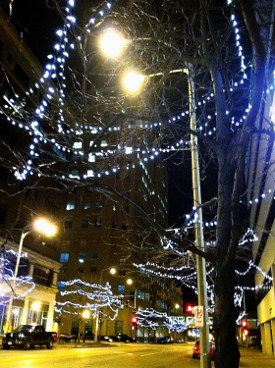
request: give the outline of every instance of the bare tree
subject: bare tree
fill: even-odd
[[[269,40],[265,38],[268,34],[265,20],[273,1],[265,1],[260,10],[256,1],[241,0],[224,2],[204,0],[158,2],[154,1],[137,0],[128,2],[124,1],[94,24],[94,18],[82,20],[85,25],[66,28],[65,37],[74,38],[76,50],[69,71],[66,86],[63,80],[64,74],[59,79],[51,65],[47,68],[55,77],[45,88],[45,97],[49,94],[46,89],[54,86],[57,98],[52,98],[51,111],[38,110],[38,127],[27,110],[20,114],[11,110],[5,110],[4,114],[18,125],[23,123],[37,135],[41,134],[43,148],[34,147],[41,153],[34,157],[34,162],[28,163],[29,150],[15,153],[11,147],[10,154],[2,158],[3,167],[17,167],[17,178],[24,179],[30,171],[38,173],[40,177],[53,178],[68,189],[74,187],[90,187],[116,200],[117,196],[129,203],[138,211],[148,227],[147,236],[152,230],[172,241],[182,252],[189,251],[204,257],[215,267],[214,286],[215,303],[214,320],[216,346],[215,367],[234,368],[239,366],[239,354],[235,330],[235,322],[238,314],[234,302],[236,282],[235,272],[236,264],[243,251],[240,247],[240,241],[248,226],[247,211],[244,196],[246,190],[245,173],[245,161],[253,132],[261,133],[255,124],[263,98],[269,70],[266,66],[266,53],[272,56]],[[204,205],[204,209],[211,210],[216,216],[216,233],[209,236],[215,244],[204,251],[197,248],[193,236],[182,231],[180,236],[166,232],[164,221],[158,220],[149,208],[144,208],[126,196],[122,179],[115,184],[108,175],[135,167],[136,162],[145,163],[156,155],[170,157],[176,152],[188,148],[190,132],[199,138],[202,163],[206,173],[209,162],[217,166],[217,197]],[[128,40],[127,53],[116,63],[109,60],[104,61],[98,50],[97,39],[106,26],[118,27]],[[119,75],[133,63],[142,74],[149,76],[146,80],[146,88],[141,95],[130,98],[119,86]],[[197,104],[196,108],[198,131],[191,131],[189,127],[188,90],[184,70],[192,64],[192,77],[195,83]],[[113,149],[102,154],[102,159],[92,163],[96,146],[111,131]],[[182,259],[182,253],[175,259],[173,250],[168,261],[176,266]],[[154,248],[148,236],[146,251]],[[81,142],[81,148],[71,147],[75,141]],[[62,16],[66,16],[64,9],[58,8]],[[94,133],[93,143],[87,137]],[[100,8],[95,8],[91,10],[96,14]],[[268,67],[273,62],[272,57],[268,62]],[[238,40],[243,37],[243,46]],[[65,87],[69,91],[65,98]]]

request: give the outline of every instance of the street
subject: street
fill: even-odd
[[[199,368],[200,365],[199,360],[192,360],[192,343],[165,345],[137,344],[104,344],[97,346],[87,343],[80,345],[70,344],[62,345],[56,344],[52,351],[44,348],[37,348],[28,351],[18,350],[0,351],[1,362],[0,367],[7,368],[16,368],[20,367],[37,368],[51,367],[68,368],[76,366],[79,368],[88,368],[92,367],[101,368],[179,368],[183,367],[194,368]],[[275,368],[275,360],[267,357],[254,349],[241,349],[241,361],[240,368],[259,368]],[[214,367],[213,361],[210,367]]]

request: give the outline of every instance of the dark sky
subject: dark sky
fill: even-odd
[[[62,20],[57,11],[52,7],[46,5],[46,3],[51,4],[51,1],[41,0],[14,0],[13,9],[12,21],[14,25],[21,33],[23,40],[27,43],[42,65],[44,65],[47,61],[47,55],[53,52],[52,46],[56,43],[57,39],[55,32],[57,28],[62,27]]]
[[[29,46],[43,67],[47,62],[47,55],[53,52],[53,46],[58,39],[55,33],[58,28],[62,27],[63,22],[57,11],[52,4],[52,0],[29,0],[25,1],[19,0],[14,0],[12,22],[21,33],[24,40]],[[185,152],[183,164],[183,155],[179,152],[173,159],[168,161],[169,191],[169,205],[168,209],[169,217],[169,226],[181,226],[185,219],[185,214],[190,212],[192,208],[192,195],[190,158]],[[208,175],[202,174],[202,184],[203,200],[207,200],[216,194],[216,170],[208,170]],[[76,1],[76,9],[79,2],[81,6],[81,0]]]

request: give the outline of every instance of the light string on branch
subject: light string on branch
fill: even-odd
[[[63,115],[63,111],[65,92],[65,75],[64,77],[65,60],[70,56],[67,50],[68,42],[68,29],[76,23],[76,19],[71,12],[71,8],[75,6],[74,1],[68,1],[68,5],[66,9],[67,14],[63,30],[61,29],[57,30],[56,34],[60,38],[60,42],[55,44],[54,48],[57,53],[55,56],[49,54],[48,57],[51,62],[46,65],[46,70],[40,82],[44,85],[45,81],[49,79],[55,79],[60,78],[60,91],[55,93],[59,96],[58,100],[60,103],[59,119],[57,121],[57,129],[59,133],[64,133],[63,124],[64,119]],[[35,119],[31,124],[31,133],[36,135],[30,148],[30,153],[33,157],[29,159],[27,164],[21,173],[16,169],[15,172],[19,180],[24,180],[29,173],[33,174],[32,171],[32,160],[40,155],[35,150],[35,144],[48,142],[46,135],[41,130],[37,121]],[[238,48],[238,55],[241,60],[241,69],[245,70],[244,59],[240,42],[239,31],[235,17],[231,16],[231,22],[235,33],[236,45]],[[38,118],[43,118],[45,115],[45,111],[48,107],[47,101],[44,101],[37,107],[36,112]],[[52,138],[51,142],[61,152],[69,152],[71,148],[66,148]],[[106,11],[109,12],[112,7],[112,3],[106,3],[106,9],[98,11],[98,16],[101,21],[104,16]],[[189,115],[189,111],[187,110],[182,112],[178,116],[172,117],[169,121],[170,123]],[[50,103],[51,102],[55,91],[54,87],[50,86],[46,96]],[[87,29],[89,33],[92,27],[97,23],[96,16],[90,19]],[[205,104],[213,98],[213,91],[207,98],[197,103],[197,107]],[[156,123],[152,124],[140,124],[140,128],[150,128],[163,125],[160,123]],[[110,172],[110,170],[106,170],[105,173],[100,173],[98,177],[99,177]],[[28,95],[33,93],[33,88],[28,91]],[[38,82],[34,87],[40,88]],[[114,131],[120,127],[113,127]],[[57,74],[57,69],[62,70]],[[74,48],[72,43],[69,47]],[[235,87],[239,86],[234,82]],[[211,119],[210,115],[207,119]],[[212,135],[211,131],[208,135]],[[199,129],[203,129],[201,126]]]
[[[28,275],[19,276],[15,277],[14,272],[14,264],[11,259],[11,257],[17,257],[19,253],[11,249],[6,249],[1,252],[0,259],[0,305],[8,305],[12,297],[15,300],[22,300],[27,295],[31,293],[35,289],[35,284],[32,277]],[[20,259],[24,258],[25,260],[27,257],[27,253],[23,252]]]
[[[55,311],[60,314],[65,313],[81,315],[81,311],[84,309],[90,310],[93,314],[94,318],[99,312],[102,316],[106,316],[112,320],[116,318],[119,310],[124,308],[124,304],[122,303],[123,295],[114,295],[111,290],[111,285],[107,282],[105,286],[99,284],[86,282],[80,279],[73,279],[75,280],[64,281],[60,281],[60,297],[67,299],[64,301],[58,299],[55,303]],[[83,300],[84,297],[86,303],[82,303],[77,299]],[[68,290],[62,290],[67,286]],[[70,289],[70,287],[75,287],[75,289]]]

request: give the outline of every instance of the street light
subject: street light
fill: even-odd
[[[123,79],[123,86],[126,91],[132,94],[137,93],[141,88],[145,80],[145,76],[139,73],[134,71],[131,71],[124,74],[122,81]]]
[[[56,226],[51,223],[45,218],[37,218],[32,225],[27,225],[23,230],[21,234],[16,262],[13,278],[12,289],[13,293],[16,286],[16,280],[18,273],[20,261],[24,240],[27,235],[34,231],[41,233],[48,237],[54,236],[56,234],[57,230]],[[8,332],[11,327],[11,320],[10,320],[14,296],[12,293],[9,303],[6,316],[5,332]]]
[[[207,298],[206,273],[205,263],[205,259],[197,255],[196,257],[197,269],[198,301],[199,305],[203,306],[204,316],[203,327],[200,327],[200,357],[201,355],[200,364],[202,368],[209,368],[211,364],[210,360],[209,337],[208,307]],[[200,206],[202,202],[201,197],[200,173],[198,149],[198,139],[196,135],[192,134],[190,136],[192,175],[193,201],[194,207],[198,208],[197,213],[197,220],[194,225],[196,246],[201,250],[205,250],[203,228],[203,219],[202,210]],[[186,73],[188,80],[188,97],[190,121],[190,131],[197,132],[196,119],[195,88],[192,65],[187,63],[187,68],[171,70],[168,74],[181,73]],[[139,74],[139,77],[132,72],[129,85],[128,92],[138,92],[142,83],[146,77]],[[160,76],[164,74],[163,71],[146,76],[149,77]],[[128,84],[124,82],[124,86],[127,88]]]
[[[104,31],[99,40],[99,44],[100,48],[106,56],[110,57],[111,58],[115,58],[121,54],[126,44],[126,40],[120,32],[119,32],[114,28],[109,28]]]
[[[99,285],[100,284],[101,286],[103,275],[103,273],[108,270],[111,275],[115,275],[117,271],[118,270],[114,267],[107,267],[109,268],[102,269],[100,273]],[[99,316],[98,311],[96,314],[95,329],[94,341],[96,342],[98,341],[98,337],[99,321]]]
[[[133,280],[130,278],[129,277],[126,281],[126,282],[128,285],[132,285],[133,284]]]

